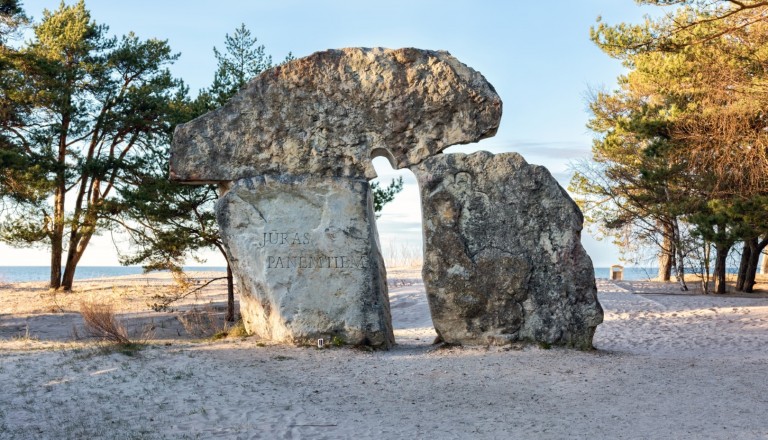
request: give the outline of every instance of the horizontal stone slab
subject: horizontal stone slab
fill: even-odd
[[[192,183],[219,182],[266,174],[279,174],[373,178],[377,176],[371,164],[371,157],[386,156],[396,169],[416,164],[451,145],[474,142],[495,134],[501,117],[502,103],[494,89],[481,74],[458,61],[447,52],[415,49],[350,48],[319,52],[267,70],[252,80],[224,106],[176,128],[171,149],[171,179]]]

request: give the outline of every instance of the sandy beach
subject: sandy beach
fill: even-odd
[[[74,294],[52,294],[40,283],[0,284],[0,439],[160,439],[165,438],[454,439],[575,438],[638,439],[661,438],[694,439],[768,439],[768,382],[765,377],[768,360],[768,299],[763,295],[718,295],[682,294],[674,283],[598,280],[599,297],[606,318],[595,334],[595,351],[586,352],[534,346],[490,347],[446,347],[431,345],[435,336],[418,270],[389,270],[390,298],[398,346],[390,351],[369,352],[351,348],[300,348],[271,345],[252,337],[206,338],[201,333],[221,331],[221,323],[191,318],[224,316],[225,284],[220,280],[164,312],[151,311],[152,295],[169,290],[174,282],[166,275],[140,275],[78,282]],[[143,349],[127,354],[108,350],[83,336],[79,305],[84,300],[111,302],[132,333],[149,338]],[[222,274],[197,272],[190,274],[196,284]]]

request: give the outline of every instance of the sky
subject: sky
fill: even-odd
[[[640,22],[645,14],[659,11],[636,5],[633,0],[553,0],[536,2],[520,0],[479,1],[423,0],[389,0],[385,2],[329,0],[288,0],[146,1],[86,0],[86,5],[96,22],[108,25],[113,36],[135,32],[139,37],[165,39],[180,57],[170,70],[189,85],[193,94],[211,83],[216,66],[212,47],[223,48],[224,36],[244,23],[277,63],[290,52],[298,58],[324,49],[350,47],[412,47],[447,51],[467,65],[482,73],[495,88],[503,102],[503,115],[497,136],[474,144],[451,147],[447,152],[519,152],[530,163],[546,166],[564,188],[569,184],[571,163],[589,156],[593,136],[586,127],[589,116],[587,101],[588,90],[616,88],[616,78],[623,72],[620,62],[605,55],[589,39],[589,30],[600,15],[606,23]],[[404,176],[405,188],[392,203],[386,206],[377,224],[384,251],[420,252],[421,230],[418,188],[410,170],[394,171],[382,157],[373,162],[384,185],[398,175]],[[124,249],[130,245],[123,238],[106,235],[93,240],[79,265],[118,265],[114,242]],[[0,244],[0,265],[46,265],[50,259],[45,249],[16,249]],[[597,268],[619,262],[618,249],[608,242],[595,240],[586,227],[581,240]],[[23,0],[26,14],[40,20],[44,8],[57,9],[60,0]],[[215,253],[205,254],[206,265],[223,266],[225,261]]]

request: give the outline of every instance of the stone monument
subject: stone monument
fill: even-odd
[[[305,344],[333,338],[344,343],[387,348],[394,344],[384,266],[380,252],[369,181],[376,176],[370,159],[385,156],[395,168],[411,168],[419,180],[422,197],[425,245],[424,278],[435,329],[445,342],[464,344],[503,344],[515,341],[530,341],[589,349],[596,326],[602,321],[591,261],[580,244],[582,217],[578,208],[544,167],[528,165],[519,154],[439,154],[450,145],[475,142],[495,134],[501,117],[502,101],[484,77],[445,52],[410,49],[353,48],[320,52],[262,72],[222,107],[176,128],[171,153],[171,178],[191,184],[219,183],[222,194],[216,206],[217,222],[239,286],[242,315],[247,331],[272,341]]]
[[[385,271],[379,247],[368,180],[376,177],[370,158],[384,155],[396,169],[412,166],[454,144],[474,142],[496,133],[501,115],[501,100],[486,79],[445,52],[410,49],[395,50],[355,48],[320,52],[265,71],[250,82],[224,106],[175,129],[171,155],[171,178],[192,184],[219,183],[223,193],[215,208],[223,240],[239,285],[242,317],[248,332],[273,341],[313,345],[318,338],[337,338],[345,343],[387,348],[393,343]]]

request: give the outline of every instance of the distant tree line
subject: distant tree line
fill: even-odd
[[[591,222],[626,248],[651,245],[658,249],[660,279],[669,280],[673,271],[685,291],[685,267],[697,267],[706,282],[711,268],[714,274],[715,292],[725,293],[728,256],[735,248],[741,251],[736,290],[752,292],[760,255],[768,244],[768,2],[751,0],[635,0],[641,4],[665,6],[671,9],[659,19],[646,19],[645,23],[608,25],[599,21],[591,30],[591,39],[607,54],[622,61],[629,73],[620,76],[618,90],[593,92],[589,104],[592,114],[589,127],[595,134],[591,160],[579,164],[570,186]]]
[[[187,186],[168,181],[169,146],[175,127],[224,104],[250,79],[273,66],[271,57],[244,24],[225,37],[224,50],[212,49],[218,65],[211,85],[192,98],[183,80],[173,77],[168,68],[180,55],[173,52],[166,41],[154,39],[142,40],[132,33],[119,38],[108,35],[108,27],[94,21],[82,0],[70,6],[63,3],[54,11],[45,10],[39,23],[30,23],[18,0],[0,0],[0,240],[13,246],[37,246],[50,249],[50,288],[72,290],[76,268],[93,236],[105,232],[129,233],[131,246],[120,254],[122,264],[141,264],[147,269],[169,269],[179,272],[185,262],[203,248],[217,249],[226,257],[213,212],[218,189],[214,186]],[[378,210],[403,187],[395,182],[386,188],[374,187]],[[229,320],[234,319],[232,271],[228,266]],[[31,40],[21,43],[20,32],[30,26],[33,33]],[[283,62],[294,59],[290,52]]]

